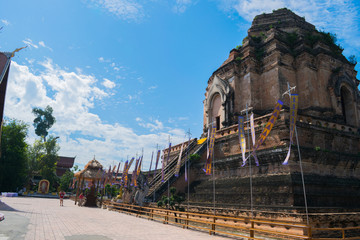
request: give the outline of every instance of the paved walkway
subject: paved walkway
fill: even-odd
[[[185,229],[172,225],[168,225],[138,217],[97,208],[78,207],[74,205],[74,201],[70,200],[64,200],[64,206],[60,208],[58,199],[47,199],[18,197],[12,198],[2,197],[0,204],[0,212],[5,215],[5,220],[0,222],[0,240],[24,239],[27,240],[49,240],[53,239],[68,240],[105,240],[118,239],[133,240],[137,239],[142,240],[176,239],[177,240],[213,240],[230,239],[225,237],[215,236],[210,236],[208,233]]]

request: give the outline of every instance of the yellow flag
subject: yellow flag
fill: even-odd
[[[197,142],[198,145],[200,145],[206,141],[208,139],[206,138],[201,138],[203,139],[199,139]]]

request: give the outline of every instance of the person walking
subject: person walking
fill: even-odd
[[[81,206],[79,207],[83,206],[84,202],[84,196],[82,192],[79,196],[79,202],[78,206]]]
[[[63,201],[65,194],[65,193],[62,189],[59,193],[60,202],[60,206],[63,206]]]

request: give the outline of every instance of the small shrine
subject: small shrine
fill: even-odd
[[[44,179],[42,179],[39,183],[38,189],[38,193],[45,194],[47,194],[49,191],[50,182],[48,180]]]
[[[80,191],[83,191],[85,187],[88,187],[90,190],[86,196],[85,195],[86,199],[85,206],[96,206],[96,195],[100,182],[101,179],[103,175],[103,166],[94,158],[86,164],[83,170],[74,174],[74,176],[78,182],[77,187],[77,191],[75,201],[75,205],[77,202],[78,196],[80,195]]]

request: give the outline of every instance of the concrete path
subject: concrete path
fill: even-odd
[[[63,207],[59,207],[59,199],[26,198],[24,197],[17,197],[13,198],[1,197],[0,208],[0,212],[5,215],[5,220],[0,222],[0,240],[24,239],[29,240],[49,240],[53,239],[68,240],[105,240],[118,239],[133,240],[137,239],[142,240],[161,240],[165,239],[188,240],[213,240],[230,239],[225,237],[215,236],[210,236],[209,233],[186,229],[172,225],[168,225],[138,217],[97,208],[78,207],[74,205],[74,201],[65,199]]]

